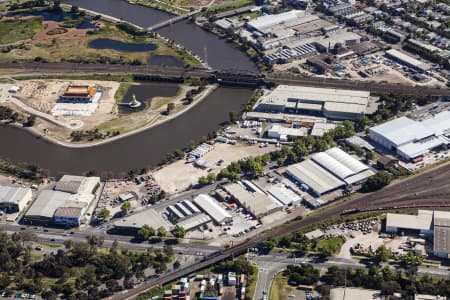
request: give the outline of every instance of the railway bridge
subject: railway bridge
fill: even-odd
[[[187,19],[192,16],[200,12],[200,10],[195,10],[188,13],[182,15],[176,16],[167,20],[161,21],[163,22],[158,23],[146,28],[149,31],[155,31],[161,29],[165,27],[170,26],[177,23]]]

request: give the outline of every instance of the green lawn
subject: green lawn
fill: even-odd
[[[337,252],[338,252],[340,248],[345,241],[345,238],[341,237],[332,237],[332,238],[320,240],[317,244],[316,249],[329,255],[333,255]]]
[[[279,273],[272,282],[269,293],[269,299],[272,300],[284,300],[288,299],[288,295],[295,291],[295,288],[288,285],[287,282],[287,278],[282,275],[282,273]]]
[[[118,103],[123,101],[123,98],[129,89],[133,84],[129,82],[122,82],[116,92],[114,96],[115,99]]]
[[[209,11],[218,12],[231,10],[239,8],[246,6],[253,5],[255,1],[251,0],[238,0],[234,1],[226,2],[226,3],[215,6],[213,6],[207,9]]]
[[[33,18],[29,19],[23,20],[18,20],[0,21],[0,44],[6,44],[13,43],[18,41],[32,38],[37,31],[43,30],[43,26],[40,18]]]

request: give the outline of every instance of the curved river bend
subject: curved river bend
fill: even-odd
[[[36,137],[29,132],[21,129],[9,126],[0,126],[0,135],[2,142],[0,148],[0,156],[16,162],[24,162],[37,165],[49,171],[53,175],[59,175],[64,173],[81,174],[92,170],[104,175],[108,172],[121,175],[132,169],[155,166],[165,158],[166,154],[186,146],[213,131],[229,118],[229,111],[239,111],[248,100],[252,91],[247,89],[218,88],[207,98],[186,113],[165,123],[128,137],[97,146],[82,148],[69,148],[54,144]]]
[[[249,59],[245,53],[239,50],[237,46],[206,31],[192,23],[185,21],[170,26],[157,31],[161,35],[175,41],[190,50],[195,54],[207,61],[208,65],[215,69],[236,69],[257,72],[256,65]],[[150,8],[130,4],[122,0],[63,0],[62,2],[69,4],[74,5],[127,21],[142,27],[148,27],[159,23],[174,16],[165,12]]]
[[[5,126],[0,126],[0,158],[9,159],[14,162],[24,162],[36,165],[49,171],[53,176],[65,173],[80,174],[89,171],[95,171],[103,175],[112,174],[121,175],[132,169],[155,166],[165,158],[166,154],[185,147],[217,129],[224,122],[229,120],[229,111],[239,111],[248,100],[252,92],[250,89],[227,88],[222,87],[217,89],[203,101],[187,112],[175,119],[131,136],[98,146],[83,148],[69,148],[57,145],[35,137],[29,132],[16,128]],[[256,71],[256,66],[246,55],[235,46],[205,31],[193,24],[186,22],[181,22],[170,27],[163,29],[159,33],[183,45],[202,58],[206,56],[208,64],[215,69],[236,69],[252,71]],[[171,17],[168,13],[153,9],[130,4],[122,0],[65,0],[64,2],[84,8],[125,20],[140,26],[145,27],[158,23]]]

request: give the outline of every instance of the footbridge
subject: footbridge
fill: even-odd
[[[171,25],[182,21],[187,19],[196,14],[200,12],[200,10],[195,10],[188,13],[182,15],[176,16],[167,20],[161,21],[163,22],[158,23],[146,28],[149,31],[155,31]]]

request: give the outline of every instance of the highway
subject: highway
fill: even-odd
[[[54,228],[44,228],[32,226],[25,226],[9,224],[0,224],[0,230],[8,232],[27,232],[35,234],[39,242],[45,243],[62,244],[67,240],[71,240],[75,242],[86,242],[86,237],[92,234],[98,236],[102,236],[104,240],[104,247],[110,247],[114,241],[118,242],[120,248],[124,248],[134,250],[147,250],[148,248],[163,249],[164,245],[163,243],[151,244],[143,242],[140,243],[133,240],[133,237],[128,236],[108,234],[103,230],[95,228],[89,227],[81,229],[71,229],[67,230]],[[186,243],[171,245],[175,253],[181,253],[184,255],[205,256],[221,249],[221,247]]]
[[[427,204],[446,203],[450,203],[450,183],[447,176],[450,172],[450,162],[442,165],[429,169],[417,175],[395,183],[377,192],[366,194],[361,194],[350,198],[345,201],[335,202],[315,211],[308,216],[302,219],[293,221],[265,232],[257,236],[231,248],[225,250],[195,265],[189,266],[170,273],[154,281],[145,283],[131,290],[123,291],[122,293],[114,295],[111,299],[117,300],[130,299],[139,294],[153,287],[167,283],[176,279],[207,267],[227,258],[237,256],[246,252],[248,248],[254,247],[271,237],[279,237],[311,226],[326,220],[331,220],[340,216],[342,211],[353,208],[367,209],[398,205]],[[423,192],[418,194],[418,190]]]
[[[91,64],[59,63],[0,63],[0,69],[10,69],[12,74],[42,75],[71,74],[94,74],[98,73],[115,74],[132,74],[142,76],[163,76],[213,78],[217,73],[217,80],[222,76],[229,78],[234,78],[233,82],[236,84],[245,84],[246,81],[259,82],[261,79],[267,83],[271,83],[310,86],[313,87],[323,87],[366,90],[375,93],[393,93],[408,94],[426,96],[443,96],[450,97],[450,89],[446,88],[439,88],[417,87],[397,84],[383,83],[377,83],[366,81],[346,80],[293,76],[287,75],[281,76],[277,76],[270,74],[264,79],[256,74],[248,74],[239,70],[219,71],[202,68],[196,69],[187,69],[175,67],[144,65]]]

